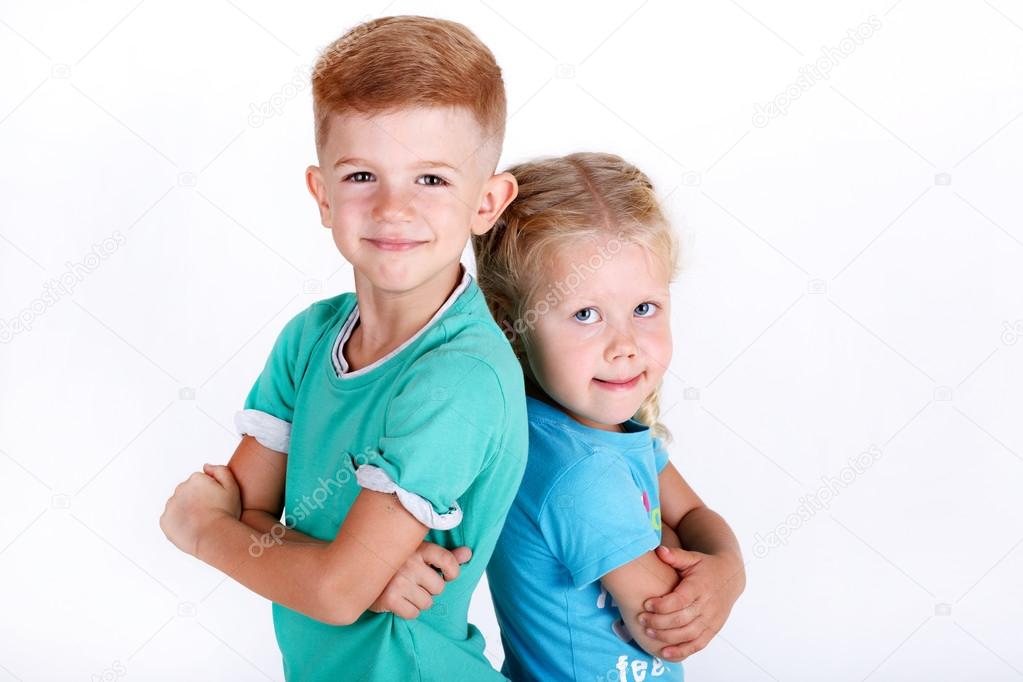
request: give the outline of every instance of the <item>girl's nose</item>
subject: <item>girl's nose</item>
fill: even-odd
[[[607,347],[606,356],[607,361],[610,362],[620,358],[634,358],[639,350],[631,330],[625,329],[612,329],[612,337]]]

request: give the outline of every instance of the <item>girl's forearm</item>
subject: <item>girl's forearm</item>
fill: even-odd
[[[728,525],[722,517],[707,507],[698,507],[685,514],[676,526],[675,530],[683,547],[687,550],[716,555],[733,555],[742,565],[742,556],[738,541]]]
[[[279,541],[269,532],[258,532],[255,528],[228,516],[221,516],[209,524],[200,535],[196,555],[200,560],[216,568],[251,590],[272,601],[320,621],[339,625],[341,621],[339,614],[345,612],[340,601],[343,595],[336,595],[329,599],[324,598],[321,577],[327,575],[328,544],[311,538],[312,542]],[[268,513],[265,519],[256,521],[271,530],[274,521]]]

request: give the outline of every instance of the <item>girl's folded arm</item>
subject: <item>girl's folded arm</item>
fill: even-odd
[[[638,645],[648,653],[659,657],[665,643],[647,635],[644,626],[638,622],[638,617],[644,610],[644,604],[647,599],[661,596],[675,588],[679,581],[678,573],[659,559],[653,551],[649,551],[624,565],[611,571],[602,577],[602,583],[613,596],[628,630]]]
[[[741,552],[737,539],[722,517],[708,508],[670,462],[661,471],[658,481],[659,487],[662,525],[670,526],[676,533],[683,549],[714,555],[732,555],[741,564]]]

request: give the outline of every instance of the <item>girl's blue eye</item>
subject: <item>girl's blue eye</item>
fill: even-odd
[[[595,309],[591,307],[578,310],[574,315],[575,320],[587,325],[595,323],[598,319],[598,317]]]
[[[438,176],[434,175],[425,175],[420,177],[420,179],[425,179],[428,181],[420,184],[423,184],[427,186],[440,186],[448,184],[444,179]]]
[[[372,178],[372,174],[368,172],[362,171],[358,171],[349,175],[344,179],[347,181],[352,181],[358,183],[367,182]]]
[[[651,317],[656,310],[657,306],[649,302],[645,302],[638,305],[634,310],[639,317]]]

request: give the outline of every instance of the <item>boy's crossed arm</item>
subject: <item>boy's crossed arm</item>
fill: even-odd
[[[159,522],[163,531],[176,546],[220,570],[266,598],[318,620],[337,625],[353,623],[365,610],[392,611],[402,617],[415,618],[443,588],[443,582],[431,566],[440,567],[446,580],[457,578],[459,560],[468,561],[468,550],[460,547],[457,555],[423,540],[429,529],[403,508],[394,495],[362,489],[333,541],[324,542],[280,525],[287,455],[266,448],[249,435],[244,437],[227,466],[207,466],[204,473],[194,473],[174,491]],[[262,540],[253,534],[253,529],[263,534]]]

